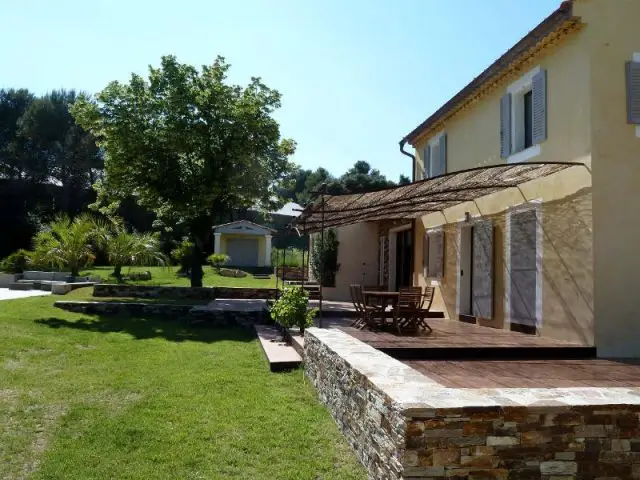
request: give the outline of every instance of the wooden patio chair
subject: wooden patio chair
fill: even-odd
[[[358,284],[352,284],[350,287],[350,292],[353,303],[357,313],[358,313],[358,318],[350,325],[356,328],[362,329],[366,326],[373,328],[378,327],[380,318],[384,322],[384,311],[380,307],[373,305],[368,305],[365,303],[362,286]]]
[[[432,333],[432,328],[428,324],[426,320],[433,302],[435,290],[435,287],[425,287],[425,291],[422,295],[421,302],[419,307],[419,311],[416,316],[416,322],[418,326],[426,330],[430,333]]]
[[[425,329],[430,333],[433,331],[426,321],[433,299],[434,287],[427,287],[424,294],[421,287],[404,287],[399,290],[399,297],[397,305],[394,311],[394,324],[399,334],[402,334],[404,329],[411,327],[412,331],[421,327]],[[427,305],[425,309],[425,302]]]
[[[359,284],[352,284],[349,288],[352,301],[355,310],[357,314],[357,316],[351,324],[352,327],[359,328],[362,323],[365,323],[365,316],[364,307],[360,301],[360,297],[361,287]]]

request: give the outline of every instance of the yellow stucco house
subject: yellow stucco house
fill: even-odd
[[[347,294],[343,287],[366,278],[394,289],[402,285],[436,285],[437,297],[434,307],[442,309],[451,321],[461,321],[594,345],[602,357],[640,357],[640,295],[637,280],[640,269],[640,28],[640,0],[576,0],[562,5],[462,90],[401,140],[400,149],[413,160],[414,184],[387,191],[325,199],[323,225],[337,227],[340,243],[337,288],[328,293],[342,300]],[[301,217],[308,231],[318,230],[318,203]]]

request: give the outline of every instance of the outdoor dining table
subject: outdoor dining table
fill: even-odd
[[[370,299],[374,298],[379,299],[384,306],[386,308],[390,303],[392,307],[395,307],[399,299],[399,292],[388,291],[365,290],[363,293],[366,304],[370,304]]]

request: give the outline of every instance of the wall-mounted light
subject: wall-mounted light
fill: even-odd
[[[471,221],[471,216],[470,212],[465,212],[465,221],[466,223],[470,223]]]

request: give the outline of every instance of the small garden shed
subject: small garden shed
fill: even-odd
[[[272,234],[276,231],[270,228],[245,220],[240,220],[233,222],[224,224],[213,227],[214,239],[214,253],[222,253],[228,255],[230,259],[229,265],[236,267],[260,267],[271,266],[271,256]]]

